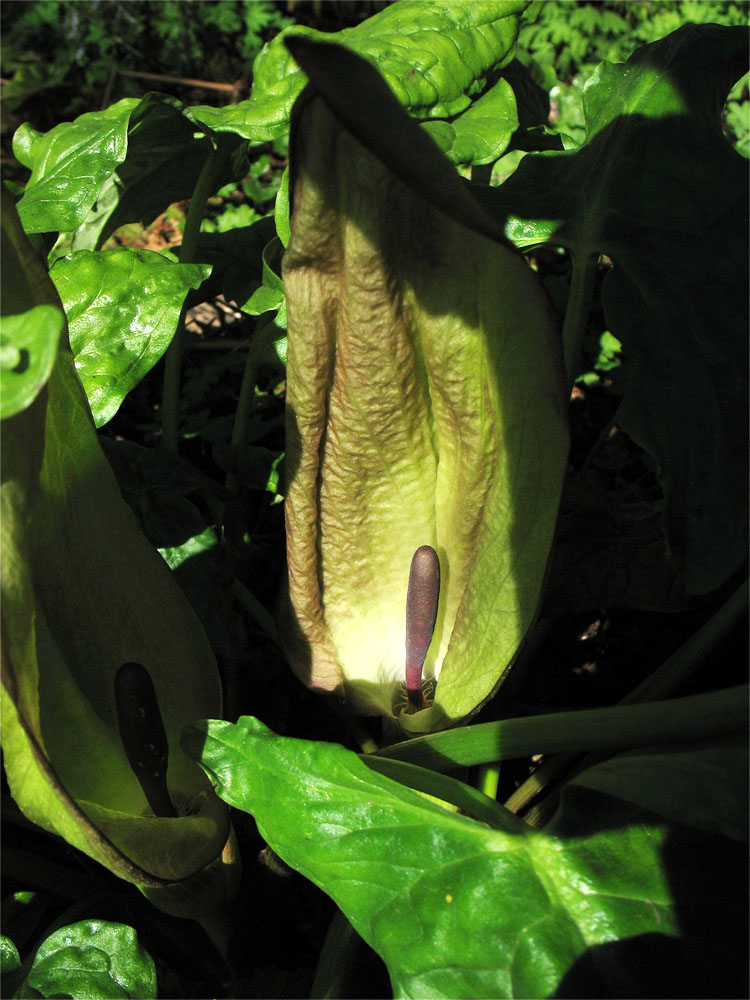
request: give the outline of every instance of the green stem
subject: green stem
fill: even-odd
[[[515,814],[520,812],[559,774],[566,770],[576,759],[580,759],[580,755],[576,753],[564,753],[544,761],[509,797],[504,803],[505,807]]]
[[[470,785],[432,770],[375,754],[371,754],[360,757],[371,769],[414,790],[454,806],[473,818],[485,823],[494,828],[516,833],[524,829],[524,824],[496,801]]]
[[[311,1000],[330,1000],[348,995],[347,983],[359,944],[361,939],[341,910],[337,910],[329,926],[320,954],[313,983],[310,994]]]
[[[606,708],[505,720],[427,735],[379,751],[380,755],[408,761],[440,771],[449,770],[459,764],[470,765],[495,762],[505,757],[518,757],[541,753],[584,751],[642,745],[630,740],[644,736],[655,743],[675,738],[664,726],[645,733],[639,719],[646,720],[655,716],[657,721],[673,719],[678,728],[680,724],[678,710],[707,699],[706,705],[728,703],[729,714],[723,719],[719,716],[716,721],[717,728],[741,726],[748,707],[736,701],[736,689],[674,700],[666,705],[657,699],[663,699],[701,665],[708,653],[746,614],[749,582],[745,581],[720,609],[684,644],[618,706]],[[705,739],[713,724],[706,717],[705,732],[699,726],[694,738]],[[654,705],[640,705],[646,698],[654,699]]]
[[[184,345],[185,311],[183,307],[175,335],[165,355],[162,409],[162,445],[168,452],[178,454],[179,403],[182,357]],[[182,244],[179,253],[179,263],[195,263],[197,259],[197,242],[207,200],[210,194],[217,169],[221,161],[218,149],[212,146],[207,155],[192,194],[184,228]]]
[[[471,167],[470,176],[471,183],[480,183],[489,185],[491,180],[493,165],[493,163]]]
[[[257,351],[253,350],[254,340],[249,348],[233,427],[231,441],[232,445],[244,444],[247,436],[247,428],[254,398],[254,392],[257,381],[257,360],[255,356]]]
[[[720,691],[663,701],[511,719],[432,734],[379,751],[378,756],[398,759],[442,772],[459,765],[472,765],[542,753],[584,752],[594,750],[622,749],[679,742],[690,742],[723,737],[745,731],[748,720],[748,684]]]
[[[584,257],[573,257],[570,291],[563,325],[562,336],[566,372],[569,391],[572,387],[579,372],[584,338],[588,322],[599,255],[591,254]]]
[[[239,398],[232,431],[231,446],[237,446],[245,443],[254,399],[258,373],[258,332],[257,328],[248,349]],[[239,491],[239,485],[235,473],[228,473],[225,486],[232,493],[236,495]]]
[[[278,635],[273,617],[260,602],[239,580],[235,580],[231,586],[231,593],[243,608],[255,621],[259,626],[274,642],[278,644]]]
[[[231,445],[241,445],[247,440],[247,429],[254,399],[254,391],[257,383],[259,344],[258,335],[260,331],[257,328],[249,346],[238,403],[233,426],[231,440]]]
[[[362,725],[354,716],[347,715],[346,720],[351,735],[360,747],[362,754],[370,754],[375,753],[378,749],[378,743],[373,739]]]
[[[478,789],[485,795],[491,799],[495,800],[497,796],[500,772],[500,764],[497,762],[493,763],[480,765],[477,783]]]

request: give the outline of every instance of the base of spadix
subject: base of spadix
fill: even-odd
[[[408,700],[406,687],[403,680],[375,682],[359,679],[344,682],[344,698],[346,710],[355,715],[397,717],[407,708]],[[420,708],[428,707],[433,701],[437,682],[435,678],[423,678],[421,688],[423,703]]]
[[[403,713],[410,715],[427,708],[433,703],[437,682],[431,678],[423,678],[418,691],[408,690],[405,684],[400,684],[396,692],[393,703],[393,713],[397,718]]]

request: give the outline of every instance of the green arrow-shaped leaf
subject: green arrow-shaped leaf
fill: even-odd
[[[586,982],[586,995],[648,995],[649,986],[670,978],[684,987],[707,956],[701,935],[715,947],[712,924],[732,933],[726,903],[731,896],[731,875],[745,848],[731,840],[669,824],[657,816],[660,790],[667,798],[671,815],[688,801],[694,818],[703,792],[708,792],[720,768],[736,772],[746,752],[740,744],[704,755],[663,754],[660,767],[642,772],[640,790],[634,789],[637,758],[610,761],[600,776],[596,767],[566,791],[561,808],[547,831],[533,831],[509,813],[497,829],[452,812],[370,769],[364,760],[338,746],[276,736],[255,719],[241,718],[237,724],[206,722],[183,738],[185,748],[201,761],[221,796],[233,806],[252,813],[269,844],[287,862],[330,894],[362,937],[379,953],[389,968],[395,997],[541,997],[574,994]],[[650,813],[617,800],[618,786],[637,804],[643,794]],[[743,798],[741,768],[726,806]],[[722,945],[719,954],[736,971],[729,947]],[[687,779],[674,788],[673,775],[682,772]],[[690,871],[700,856],[701,874]],[[698,811],[706,817],[711,804]]]

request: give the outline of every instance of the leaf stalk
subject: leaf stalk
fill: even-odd
[[[320,954],[310,994],[311,1000],[330,1000],[347,996],[347,983],[361,939],[341,910],[337,909],[329,927]]]
[[[378,751],[378,756],[397,759],[441,772],[459,765],[469,766],[539,753],[622,749],[699,741],[734,735],[746,730],[748,722],[748,684],[729,689],[670,700],[510,719],[431,734]]]
[[[593,253],[583,257],[573,256],[570,291],[562,331],[562,337],[568,389],[572,390],[575,380],[579,373],[584,340],[593,296],[593,292],[598,263],[598,255]]]
[[[175,335],[165,355],[162,403],[162,445],[170,453],[177,454],[179,438],[179,404],[182,356],[184,348],[185,308],[183,307]],[[194,188],[186,218],[179,258],[179,263],[197,263],[197,242],[202,220],[218,167],[222,159],[216,146],[212,143]]]

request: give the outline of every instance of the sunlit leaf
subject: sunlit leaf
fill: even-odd
[[[427,5],[418,0],[400,0],[354,27],[330,34],[299,26],[280,33],[257,57],[253,69],[253,92],[249,100],[225,109],[195,108],[202,120],[218,131],[230,129],[255,141],[271,140],[288,132],[292,106],[304,85],[304,77],[284,44],[288,37],[330,41],[347,47],[372,63],[387,81],[401,104],[418,119],[444,119],[461,113],[483,92],[496,69],[512,58],[519,17],[529,5],[528,0],[475,0],[470,4],[458,5],[450,0],[438,0]],[[482,155],[485,139],[480,140],[477,151],[470,150],[471,138],[467,129],[462,156]]]
[[[732,927],[729,902],[736,899],[732,874],[746,850],[742,844],[664,820],[659,807],[660,795],[666,796],[668,816],[687,798],[696,805],[721,773],[726,780],[713,801],[723,798],[726,811],[745,798],[738,764],[745,750],[733,744],[709,757],[717,770],[712,773],[701,756],[662,753],[659,766],[642,773],[639,788],[650,785],[647,804],[631,785],[639,780],[631,757],[617,758],[580,776],[580,785],[566,788],[560,809],[546,831],[534,831],[509,813],[503,828],[493,828],[446,809],[368,768],[366,761],[335,745],[277,737],[255,719],[241,718],[237,724],[206,722],[185,737],[186,748],[201,760],[225,801],[254,815],[260,831],[280,857],[330,894],[358,932],[386,961],[395,997],[547,997],[587,995],[645,996],[662,981],[706,988],[717,941],[732,976],[739,968],[724,937],[746,951]],[[630,780],[630,805],[616,797]],[[682,771],[685,779],[675,788],[674,776]],[[706,803],[700,814],[708,817],[712,807]]]
[[[133,928],[125,925],[96,920],[87,920],[58,929],[40,945],[28,976],[28,984],[44,997],[69,996],[76,1000],[94,1000],[94,998],[148,1000],[157,996],[156,974],[153,961],[141,945]]]
[[[191,288],[197,288],[210,272],[210,266],[201,264],[178,264],[152,251],[122,247],[114,250],[97,252],[80,251],[55,263],[50,273],[65,307],[77,372],[86,392],[96,425],[101,426],[113,417],[127,394],[162,356],[174,337],[185,297]]]
[[[61,310],[49,305],[39,305],[20,315],[3,317],[0,324],[0,418],[4,419],[22,410],[32,402],[46,382],[52,369],[60,336],[65,326],[65,317]]]
[[[125,158],[127,150],[127,132],[131,112],[138,102],[134,99],[124,99],[104,111],[87,113],[72,122],[62,123],[43,135],[22,125],[14,138],[14,151],[21,162],[33,171],[17,209],[27,233],[66,231],[75,229],[84,219],[105,181]]]

